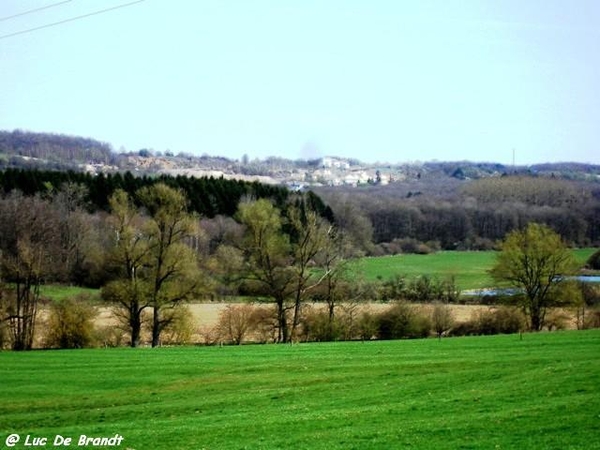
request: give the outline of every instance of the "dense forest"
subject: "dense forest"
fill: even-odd
[[[188,200],[190,211],[205,217],[213,217],[217,215],[233,216],[241,199],[246,198],[270,198],[280,207],[284,207],[290,191],[283,187],[267,185],[256,182],[249,182],[219,178],[195,178],[183,176],[174,177],[165,175],[157,176],[134,176],[131,172],[93,175],[88,173],[70,171],[66,172],[19,169],[7,169],[0,172],[0,192],[7,194],[15,190],[29,196],[36,195],[49,196],[66,185],[76,185],[82,188],[85,193],[82,200],[90,212],[109,209],[108,199],[118,188],[132,195],[141,188],[159,183],[183,190]]]
[[[460,249],[482,250],[491,248],[511,230],[523,228],[530,222],[546,223],[573,246],[597,245],[600,241],[600,185],[596,182],[584,182],[529,175],[509,175],[466,181],[452,179],[422,180],[385,186],[370,186],[360,189],[320,188],[315,190],[332,209],[339,223],[343,223],[371,254],[407,252],[425,252],[441,249],[451,250]]]

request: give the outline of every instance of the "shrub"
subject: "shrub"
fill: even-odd
[[[454,303],[459,300],[460,292],[456,285],[455,279],[451,276],[441,280],[436,277],[425,275],[416,276],[408,280],[404,276],[397,275],[392,278],[381,283],[381,291],[380,298],[383,300],[399,300],[403,299],[413,302],[425,302],[440,301],[446,303]]]
[[[170,310],[165,310],[163,314],[168,317],[169,322],[163,329],[161,336],[161,344],[176,345],[187,344],[191,342],[195,331],[195,324],[192,312],[189,307],[180,305],[175,307]]]
[[[502,306],[502,307],[485,310],[481,310],[474,313],[469,321],[460,323],[454,326],[449,334],[453,336],[478,335],[510,334],[519,332],[524,326],[524,318],[522,314],[518,309]]]
[[[357,327],[358,337],[362,340],[370,340],[377,336],[379,327],[378,322],[378,316],[367,310],[362,312],[358,317],[357,323]]]
[[[306,308],[301,317],[301,327],[302,331],[301,336],[301,340],[306,341],[315,341],[320,342],[341,340],[342,332],[342,325],[337,317],[334,316],[333,320],[330,321],[328,310],[313,308]]]
[[[505,306],[502,306],[494,310],[495,320],[496,326],[499,334],[508,334],[517,333],[523,329],[525,325],[525,319],[521,311],[517,308],[513,308]]]
[[[431,329],[431,323],[428,316],[422,313],[413,306],[407,304],[402,302],[398,302],[387,310],[380,314],[378,318],[378,337],[381,339],[391,339],[410,338],[427,337]]]
[[[584,328],[588,329],[593,328],[600,328],[600,309],[592,309],[594,310],[589,310],[586,316],[584,323]]]
[[[596,252],[591,255],[588,259],[586,263],[586,267],[593,270],[600,270],[600,250],[597,250]]]
[[[2,320],[0,320],[0,350],[1,350],[9,346],[8,333],[7,329],[6,322]]]
[[[439,302],[434,304],[431,315],[431,322],[433,330],[439,338],[445,333],[449,331],[453,327],[454,321],[452,311],[448,305]]]
[[[389,242],[379,244],[378,249],[373,256],[393,255],[400,254],[429,254],[439,250],[439,243],[433,242],[423,243],[413,238],[397,238]]]
[[[6,293],[0,284],[0,350],[5,349],[3,348],[9,347],[9,339],[7,321],[5,318],[7,315],[4,309],[3,295],[6,295]]]
[[[254,307],[250,320],[252,329],[257,340],[262,343],[270,342],[274,342],[277,340],[278,332],[277,314],[274,305]]]
[[[254,307],[249,304],[239,304],[237,305],[227,305],[220,315],[217,327],[217,331],[221,342],[225,342],[235,344],[240,346],[253,327],[253,317]]]
[[[558,330],[563,330],[568,327],[568,323],[570,319],[569,315],[563,311],[559,310],[551,310],[547,315],[545,322],[546,327],[549,331]]]
[[[593,283],[584,283],[580,283],[580,284],[583,301],[585,305],[590,306],[600,306],[600,286]]]
[[[88,296],[84,295],[68,298],[59,302],[51,302],[46,332],[45,346],[49,348],[59,348],[63,349],[74,348],[84,348],[94,345],[94,320],[97,314],[96,308],[91,304]]]
[[[97,329],[95,335],[95,340],[100,346],[105,347],[119,347],[125,345],[126,341],[126,333],[121,327],[112,325],[108,325]]]

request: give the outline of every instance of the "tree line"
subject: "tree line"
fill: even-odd
[[[497,243],[510,231],[523,228],[533,222],[547,225],[559,234],[572,246],[590,246],[600,243],[600,185],[596,182],[581,182],[555,178],[517,175],[465,181],[451,179],[426,179],[381,187],[377,186],[350,189],[322,188],[315,190],[331,207],[338,221],[367,254],[376,255],[410,252],[423,253],[438,250],[485,250],[497,248]]]
[[[270,198],[280,207],[284,207],[288,201],[289,191],[284,187],[244,181],[210,177],[194,178],[195,177],[162,175],[156,176],[135,176],[130,171],[95,175],[89,173],[73,171],[28,170],[10,168],[0,172],[0,193],[7,194],[16,190],[28,196],[39,195],[49,197],[64,186],[70,185],[81,186],[83,194],[80,200],[89,212],[108,211],[110,196],[117,190],[122,190],[132,195],[141,188],[160,183],[183,191],[188,201],[188,210],[206,217],[213,217],[219,215],[230,216],[234,214],[240,200],[244,198]],[[326,207],[314,194],[310,194],[315,202],[320,202],[319,208],[326,209]]]
[[[53,161],[59,163],[69,162],[88,163],[102,163],[107,164],[115,159],[110,145],[93,139],[49,133],[34,133],[18,130],[11,131],[0,131],[0,154],[15,155],[31,158]]]
[[[159,345],[161,333],[176,317],[180,305],[189,300],[221,290],[248,292],[272,299],[277,307],[279,342],[288,342],[296,337],[301,306],[310,291],[335,273],[335,264],[341,249],[329,209],[312,193],[292,194],[283,188],[218,179],[158,178],[136,178],[129,175],[98,177],[72,173],[63,174],[15,171],[3,174],[3,180],[28,184],[29,192],[13,189],[0,198],[0,300],[3,324],[10,330],[12,348],[19,350],[32,348],[35,324],[40,302],[40,286],[49,283],[66,283],[102,287],[102,299],[112,305],[128,329],[133,347],[139,345],[144,316],[150,312],[153,347]],[[313,276],[318,266],[322,272],[315,280]]]

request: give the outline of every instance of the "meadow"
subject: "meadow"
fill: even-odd
[[[365,257],[355,261],[351,266],[353,276],[362,277],[367,281],[386,280],[398,276],[414,277],[424,275],[435,277],[442,279],[453,276],[460,290],[470,290],[494,287],[495,282],[487,273],[494,263],[496,252],[492,251],[444,251],[425,255],[407,254],[379,257]],[[99,301],[99,289],[94,289],[74,286],[54,285],[42,285],[40,291],[42,296],[58,301],[62,300],[68,297],[82,294],[88,296],[94,301]],[[587,260],[597,249],[593,248],[573,249],[576,260],[583,266]]]
[[[26,435],[52,440],[57,435],[78,440],[80,435],[103,437],[124,436],[121,449],[386,449],[399,448],[436,449],[600,449],[600,388],[597,381],[600,374],[600,330],[517,335],[396,341],[218,347],[126,348],[58,351],[0,352],[0,449],[10,433],[20,434],[22,440],[13,448],[23,448]]]
[[[390,279],[397,275],[411,277],[426,275],[443,279],[453,276],[459,289],[464,290],[494,287],[495,283],[488,273],[495,261],[496,251],[443,251],[424,255],[414,254],[407,254],[379,257],[366,257],[358,261],[357,266],[358,271],[364,273],[365,279],[370,281]],[[576,259],[582,266],[597,249],[592,248],[574,249],[573,252]]]

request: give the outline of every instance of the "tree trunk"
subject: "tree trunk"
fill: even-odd
[[[542,308],[540,308],[536,301],[531,301],[532,304],[530,308],[530,312],[529,317],[530,315],[531,329],[533,331],[541,331],[543,324],[543,313]]]
[[[288,327],[285,307],[283,299],[277,299],[276,303],[277,305],[278,334],[278,342],[285,343],[289,342],[289,332]]]
[[[141,319],[139,314],[136,314],[132,319],[130,323],[131,331],[131,342],[130,344],[132,348],[138,347],[140,343],[141,327]]]
[[[160,324],[160,309],[157,305],[153,309],[153,315],[152,338],[152,347],[154,348],[160,345],[160,331],[161,333]]]

